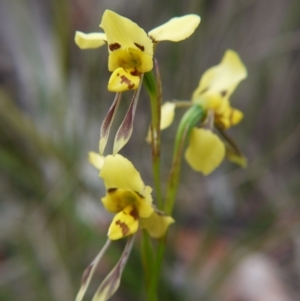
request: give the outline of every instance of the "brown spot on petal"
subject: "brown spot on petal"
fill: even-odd
[[[134,43],[136,47],[137,47],[142,51],[144,51],[145,48],[143,48],[145,47],[136,43]]]
[[[117,220],[115,224],[118,225],[121,229],[123,236],[126,236],[129,232],[129,227],[125,224],[127,223],[122,222],[119,220]]]
[[[110,44],[109,47],[110,50],[113,51],[118,49],[122,46],[120,44],[116,43],[112,44]]]
[[[139,197],[144,199],[145,197],[138,192],[136,190],[135,192]]]
[[[128,85],[128,89],[130,90],[134,88],[134,85],[126,76],[122,75],[121,78],[121,83],[126,83]]]
[[[224,97],[226,96],[228,91],[224,90],[220,92],[221,96]]]
[[[159,42],[157,41],[151,36],[148,37],[152,40],[153,44],[155,44]]]
[[[138,76],[141,74],[136,70],[138,69],[135,69],[129,73],[134,76]]]
[[[214,116],[215,122],[218,126],[219,128],[224,129],[226,128],[224,122],[222,118],[222,115],[214,113],[216,114]]]
[[[106,191],[109,193],[112,193],[116,191],[118,189],[116,188],[110,188]]]
[[[126,76],[122,75],[121,78],[121,83],[125,82],[125,83],[129,85],[131,82]]]
[[[137,220],[139,216],[138,217],[138,212],[136,208],[133,208],[131,212],[128,214],[130,215],[136,220]]]

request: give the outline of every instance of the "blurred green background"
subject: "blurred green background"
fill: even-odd
[[[107,69],[107,48],[82,51],[74,44],[74,31],[97,32],[104,9],[110,9],[136,22],[147,31],[176,16],[191,13],[199,14],[202,19],[200,26],[190,38],[179,43],[162,42],[157,48],[156,54],[161,72],[164,100],[189,99],[203,72],[208,68],[219,63],[226,49],[232,49],[238,52],[248,69],[249,76],[240,85],[232,97],[232,105],[244,111],[245,117],[242,123],[229,131],[249,159],[249,167],[244,170],[226,161],[211,175],[205,178],[192,170],[183,162],[181,182],[174,216],[177,223],[171,226],[166,257],[160,289],[160,300],[263,301],[287,301],[300,299],[300,161],[299,157],[300,131],[300,4],[299,0],[168,0],[164,1],[118,0],[2,0],[0,4],[0,227],[0,300],[47,301],[73,300],[79,287],[82,273],[104,244],[111,215],[105,212],[99,200],[106,193],[97,172],[87,161],[87,151],[97,151],[100,125],[114,97],[106,88],[110,74]],[[133,137],[121,153],[132,160],[147,184],[153,186],[151,171],[151,149],[144,141],[150,120],[148,98],[143,88],[138,106]],[[112,300],[145,300],[138,238],[124,273],[120,289]],[[97,271],[86,300],[90,300],[98,285],[120,256],[125,241],[115,242]],[[163,179],[165,184],[169,170],[176,123],[162,134]],[[129,104],[132,94],[128,92],[123,95],[122,103],[112,130],[116,131]]]

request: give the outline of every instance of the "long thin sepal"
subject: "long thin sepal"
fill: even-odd
[[[111,126],[115,116],[115,114],[117,110],[120,103],[122,94],[119,92],[120,93],[116,93],[115,99],[103,121],[101,126],[100,133],[99,149],[100,155],[103,155],[105,147],[106,146],[110,131]]]
[[[109,299],[116,291],[118,288],[120,284],[121,276],[130,254],[133,244],[135,235],[132,236],[130,236],[128,240],[124,250],[117,264],[105,279],[100,285],[92,300],[93,301],[105,301]]]
[[[235,141],[222,129],[220,127],[216,126],[221,137],[223,142],[225,143],[226,151],[226,155],[227,159],[234,163],[238,164],[241,167],[246,168],[247,166],[247,159],[242,153]]]
[[[105,253],[109,246],[111,242],[112,241],[108,239],[103,247],[96,257],[92,262],[86,269],[83,274],[82,279],[81,286],[79,291],[76,297],[75,301],[80,301],[82,300],[87,289],[89,285],[93,275],[101,259]]]
[[[132,133],[133,127],[133,123],[135,115],[136,108],[138,101],[141,88],[143,80],[143,74],[142,77],[140,81],[140,84],[138,88],[135,92],[129,108],[122,123],[119,128],[115,137],[113,150],[113,154],[117,154],[126,144],[130,138]]]

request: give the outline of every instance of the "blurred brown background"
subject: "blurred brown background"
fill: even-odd
[[[147,31],[176,16],[191,13],[199,14],[202,19],[200,26],[190,38],[179,43],[162,42],[156,52],[162,78],[164,100],[189,99],[203,72],[211,66],[219,63],[226,49],[238,51],[250,74],[232,96],[232,104],[246,113],[243,123],[229,131],[249,159],[249,167],[243,170],[226,161],[218,170],[206,178],[194,172],[183,162],[181,185],[174,215],[177,223],[170,228],[168,248],[160,290],[160,300],[263,301],[287,301],[300,299],[300,199],[299,149],[300,137],[300,0],[187,0],[183,1],[99,0],[1,0],[0,5],[0,233],[0,300],[49,301],[73,300],[79,286],[82,272],[103,245],[111,215],[105,212],[99,200],[105,192],[96,170],[88,164],[87,153],[91,150],[97,151],[100,124],[115,96],[105,88],[110,75],[107,69],[107,48],[82,51],[74,44],[74,31],[97,32],[104,9],[110,9],[136,22]],[[144,141],[150,119],[148,95],[143,90],[138,105],[133,137],[121,153],[133,161],[147,184],[152,185],[150,148]],[[126,267],[121,287],[112,300],[145,300],[138,239],[133,253]],[[88,294],[90,300],[97,286],[120,256],[125,241],[115,243],[98,270]],[[176,127],[176,123],[162,134],[163,180],[167,179]],[[126,92],[112,130],[116,131],[128,106],[132,93]]]

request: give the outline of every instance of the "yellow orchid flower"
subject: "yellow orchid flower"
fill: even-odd
[[[113,72],[109,81],[108,88],[109,91],[118,92],[129,90],[137,89],[139,85],[142,74],[152,70],[153,66],[153,56],[154,46],[160,41],[167,40],[176,42],[188,38],[194,31],[200,23],[200,16],[192,14],[180,17],[173,18],[166,23],[150,31],[148,34],[135,23],[128,19],[119,15],[112,11],[106,10],[103,15],[100,26],[106,33],[93,33],[87,34],[77,31],[75,37],[76,44],[82,49],[95,48],[100,47],[106,43],[108,44],[109,56],[108,67],[109,71]]]
[[[200,105],[206,112],[207,118],[203,128],[194,128],[190,134],[189,144],[185,154],[185,157],[189,165],[195,170],[207,175],[217,168],[223,160],[226,154],[228,159],[244,167],[246,166],[246,158],[242,155],[232,139],[230,139],[223,131],[239,123],[243,117],[243,113],[237,109],[231,107],[229,98],[236,88],[240,81],[247,77],[247,71],[238,54],[231,50],[227,50],[221,61],[221,63],[207,70],[200,79],[199,85],[193,94],[191,102],[184,105]],[[176,106],[180,106],[180,102],[176,103],[167,102],[162,106],[161,115],[161,129],[165,128],[171,124],[174,118],[174,113]],[[222,140],[213,132],[213,125],[219,130]]]
[[[201,78],[198,86],[192,96],[192,101],[199,104],[208,110],[212,110],[214,113],[215,123],[219,125],[222,128],[226,129],[237,124],[242,120],[243,116],[242,112],[230,106],[229,98],[236,88],[240,81],[244,80],[247,76],[247,71],[238,54],[231,50],[227,50],[222,59],[220,64],[209,69],[205,72]]]
[[[108,237],[112,240],[116,240],[135,233],[139,227],[147,230],[150,236],[154,238],[159,238],[164,235],[169,225],[174,222],[173,218],[157,210],[152,204],[151,188],[145,185],[141,178],[140,174],[129,160],[118,154],[114,156],[109,154],[106,158],[97,154],[92,151],[89,155],[90,163],[100,170],[100,176],[103,180],[106,188],[106,196],[102,198],[102,202],[105,208],[110,212],[116,214],[108,230]]]

